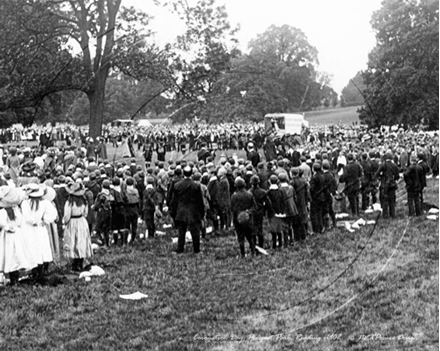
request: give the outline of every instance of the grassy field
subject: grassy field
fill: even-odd
[[[158,228],[165,234],[153,239],[144,239],[128,248],[99,249],[91,260],[106,271],[106,275],[92,278],[90,282],[76,280],[57,286],[25,286],[0,288],[0,350],[7,350],[303,350],[438,350],[438,246],[439,223],[422,218],[406,219],[405,197],[399,197],[397,220],[378,220],[377,226],[365,226],[351,234],[345,228],[337,228],[322,235],[310,237],[302,244],[254,258],[239,259],[238,245],[234,236],[211,237],[202,243],[202,254],[195,256],[189,243],[183,255],[172,255],[174,230]],[[438,206],[438,179],[430,179],[425,200]],[[148,298],[136,301],[120,299],[119,295],[137,291],[147,294]],[[67,262],[63,260],[55,270],[67,274]]]
[[[334,123],[335,124],[350,125],[354,122],[359,122],[359,119],[357,111],[361,106],[352,106],[350,107],[317,111],[304,112],[305,118],[309,123],[311,127],[316,126],[322,126],[328,124]]]

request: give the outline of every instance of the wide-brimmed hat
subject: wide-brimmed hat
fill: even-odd
[[[66,191],[71,195],[78,196],[82,196],[84,195],[86,190],[84,184],[77,182],[70,182],[66,187]]]
[[[28,188],[28,196],[33,198],[42,197],[44,194],[44,190],[42,185],[34,184],[32,184],[32,186]]]
[[[7,186],[0,186],[0,207],[7,208],[9,208],[17,206],[21,203],[25,196],[25,194],[21,189],[13,187]]]
[[[44,193],[43,198],[49,201],[53,201],[54,200],[56,196],[56,192],[52,187],[48,186],[47,186],[45,187],[44,188]]]
[[[27,173],[32,172],[35,170],[36,166],[36,164],[32,162],[26,162],[28,163],[24,163],[21,168],[23,172]]]

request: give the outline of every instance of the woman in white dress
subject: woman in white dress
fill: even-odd
[[[23,201],[21,206],[23,216],[22,229],[26,239],[27,249],[30,254],[29,261],[37,267],[32,270],[34,280],[42,279],[44,272],[48,270],[49,263],[53,261],[53,257],[47,225],[53,223],[57,216],[56,208],[47,200],[43,199],[44,193],[43,185],[33,184],[28,185],[28,194],[29,198]]]
[[[84,195],[86,190],[84,184],[77,182],[72,182],[66,186],[66,190],[70,194],[65,204],[63,222],[65,226],[64,237],[64,243],[63,247],[65,255],[73,260],[72,263],[72,271],[81,271],[83,268],[84,258],[91,257],[93,253],[91,245],[91,240],[88,223],[86,218],[88,213],[88,204]]]
[[[18,282],[20,271],[28,270],[34,268],[29,261],[23,234],[20,225],[23,219],[19,205],[25,197],[25,193],[19,189],[1,185],[0,190],[0,272],[9,275],[10,285],[16,285]]]
[[[59,240],[58,230],[57,226],[57,222],[61,220],[58,215],[58,211],[56,210],[56,206],[54,203],[56,196],[56,192],[53,188],[49,186],[43,187],[44,192],[43,199],[47,200],[50,205],[54,207],[57,212],[57,217],[55,221],[51,223],[46,224],[49,235],[50,242],[52,253],[54,263],[59,263],[61,257],[60,253]]]

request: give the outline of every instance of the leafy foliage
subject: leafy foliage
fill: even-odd
[[[396,124],[413,125],[421,123],[427,125],[431,128],[438,129],[439,109],[438,97],[439,83],[439,6],[438,1],[423,1],[411,0],[403,2],[396,0],[387,0],[382,3],[383,7],[373,15],[371,23],[376,33],[377,44],[369,56],[368,69],[362,74],[366,87],[364,91],[368,106],[361,109],[360,118],[369,125],[389,124]]]

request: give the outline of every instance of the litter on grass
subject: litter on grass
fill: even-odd
[[[172,224],[164,224],[163,227],[165,229],[171,228],[172,226]]]
[[[350,216],[346,213],[339,213],[335,215],[336,220],[337,219],[341,219],[349,217]]]
[[[375,220],[370,220],[365,223],[368,225],[370,225],[375,224]]]
[[[433,208],[432,208],[427,212],[430,214],[437,214],[439,213],[439,209]]]
[[[162,236],[166,234],[165,232],[161,231],[156,231],[156,234],[160,236]]]
[[[428,215],[426,218],[430,220],[437,220],[438,218],[438,216],[434,215]]]
[[[261,253],[265,255],[268,255],[268,252],[264,249],[260,247],[257,245],[256,246],[256,250]]]
[[[91,268],[87,271],[81,272],[79,276],[80,280],[82,278],[86,278],[96,276],[100,276],[105,275],[105,272],[101,267],[94,265],[90,267]]]
[[[378,212],[382,212],[382,210],[381,205],[376,203],[377,204],[373,204],[373,210]]]
[[[190,243],[192,242],[192,237],[189,231],[187,231],[185,237],[185,242]],[[178,238],[176,237],[174,238],[172,238],[172,243],[176,243],[178,242]]]
[[[354,223],[357,224],[359,226],[364,226],[366,223],[364,219],[361,218],[359,219]]]
[[[91,246],[93,250],[99,250],[100,248],[101,247],[97,244],[96,243],[92,243]]]
[[[212,226],[206,228],[206,233],[208,233],[208,234],[212,232],[213,228]]]
[[[149,296],[140,292],[135,292],[135,293],[124,295],[119,295],[120,298],[130,300],[139,300],[143,298],[147,298]]]
[[[345,226],[348,231],[352,233],[356,230],[354,230],[352,229],[351,226],[349,222],[345,222]]]
[[[374,213],[374,210],[370,208],[366,210],[365,209],[365,214],[369,214]]]

